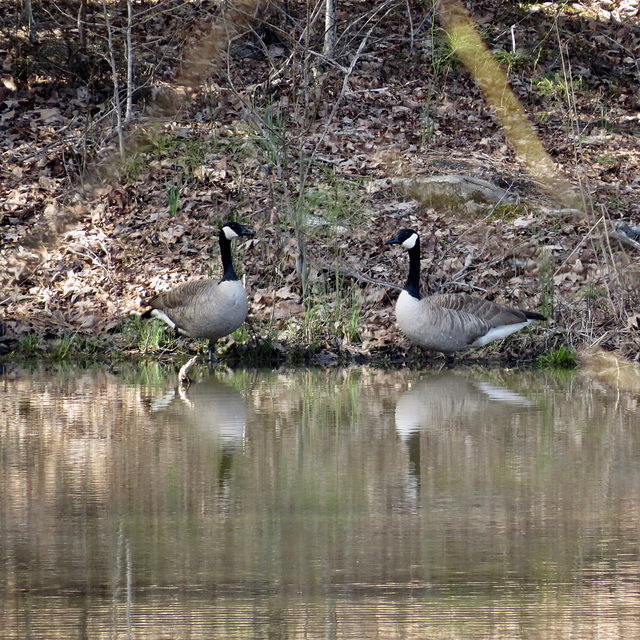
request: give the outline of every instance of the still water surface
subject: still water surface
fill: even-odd
[[[261,638],[319,639],[570,638],[640,638],[640,422],[637,396],[577,374],[561,379],[551,374],[493,371],[416,372],[371,370],[238,371],[206,378],[180,393],[168,377],[98,371],[47,372],[15,368],[0,376],[0,636],[4,640],[74,638],[196,639]]]

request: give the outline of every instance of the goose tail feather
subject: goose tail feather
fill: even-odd
[[[543,321],[547,320],[547,317],[543,315],[536,312],[524,311],[525,315],[526,316],[528,320],[535,321]]]

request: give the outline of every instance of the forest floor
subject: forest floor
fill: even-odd
[[[115,359],[142,354],[169,360],[206,349],[204,342],[172,337],[136,316],[145,297],[196,276],[220,275],[217,234],[223,220],[235,218],[257,233],[254,240],[238,244],[233,258],[249,292],[250,322],[219,348],[228,361],[344,362],[349,361],[442,363],[442,357],[418,353],[395,327],[393,304],[409,267],[404,251],[382,245],[402,227],[413,227],[423,236],[423,291],[466,292],[548,315],[549,319],[494,345],[464,355],[466,360],[529,362],[565,347],[581,352],[596,347],[636,361],[640,354],[640,179],[640,9],[630,0],[538,4],[482,0],[467,4],[480,35],[504,70],[557,173],[551,189],[525,166],[471,73],[462,63],[430,3],[350,1],[338,3],[338,38],[332,64],[322,57],[322,20],[314,20],[311,4],[267,5],[253,18],[220,28],[222,14],[214,3],[167,0],[134,4],[134,117],[125,129],[125,155],[119,154],[112,101],[113,88],[102,4],[88,2],[86,45],[82,46],[75,1],[34,5],[38,41],[30,43],[14,4],[0,0],[5,17],[0,46],[4,60],[0,102],[0,337],[4,359],[27,357]],[[496,200],[469,195],[435,195],[407,180],[452,175],[493,184]],[[126,3],[110,4],[116,62],[122,69]],[[298,265],[302,245],[306,254],[308,278],[304,295]]]

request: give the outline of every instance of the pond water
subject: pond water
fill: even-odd
[[[154,368],[134,372],[8,369],[0,379],[0,637],[4,639],[100,638],[171,639],[287,638],[291,639],[640,638],[640,424],[638,396],[584,375],[471,370],[441,372],[383,371],[369,368],[230,372],[204,378],[183,392]]]

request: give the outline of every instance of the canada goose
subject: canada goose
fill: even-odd
[[[142,314],[142,318],[159,318],[172,328],[190,337],[209,339],[209,365],[212,364],[214,347],[218,339],[235,331],[245,321],[248,311],[248,306],[246,293],[233,268],[230,243],[232,239],[242,236],[252,236],[256,234],[237,222],[227,222],[222,226],[219,236],[220,251],[223,268],[223,278],[218,282],[211,279],[201,279],[188,281],[169,291],[156,295],[147,303],[151,308]]]
[[[418,233],[409,229],[402,229],[384,245],[399,244],[408,250],[410,263],[407,281],[396,302],[396,318],[401,331],[414,342],[426,349],[441,352],[448,355],[474,347],[481,347],[497,339],[503,338],[523,328],[535,320],[546,320],[544,316],[534,312],[523,311],[467,294],[441,294],[423,298],[420,294],[420,241]]]

